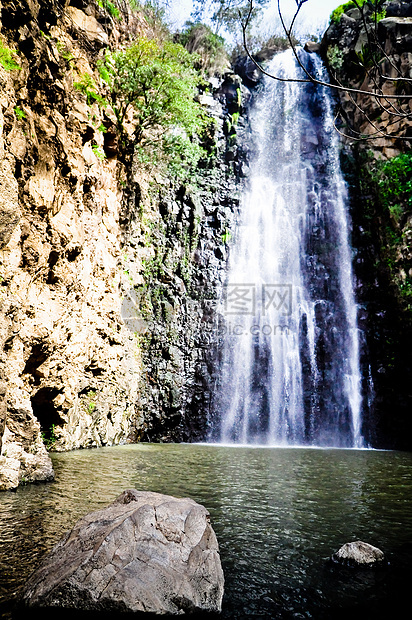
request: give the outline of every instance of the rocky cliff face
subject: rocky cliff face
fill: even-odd
[[[137,408],[145,412],[143,424],[133,429],[133,440],[191,441],[205,438],[209,418],[210,400],[216,369],[215,356],[219,346],[218,308],[226,273],[230,233],[237,219],[246,157],[245,137],[246,127],[242,118],[234,122],[242,108],[241,99],[247,97],[248,93],[237,76],[228,72],[221,83],[211,79],[209,94],[202,95],[201,101],[217,124],[212,146],[216,153],[209,162],[198,169],[194,178],[183,186],[176,187],[165,179],[158,186],[156,217],[148,222],[144,243],[148,250],[143,266],[143,277],[136,279],[126,295],[123,311],[132,330],[137,329],[137,336],[142,348],[144,375]],[[133,264],[138,251],[133,226],[129,226],[129,258]],[[137,317],[133,313],[133,307],[139,308]],[[129,197],[129,204],[133,202],[133,197]]]
[[[412,321],[410,290],[412,279],[412,217],[411,204],[401,191],[393,209],[386,204],[383,198],[385,183],[395,192],[402,179],[387,175],[401,153],[410,154],[412,130],[411,100],[401,98],[395,102],[401,113],[394,116],[388,100],[382,102],[389,111],[384,111],[376,98],[364,94],[351,96],[348,92],[340,92],[337,97],[343,114],[340,130],[344,133],[342,159],[349,186],[353,225],[352,242],[355,252],[355,269],[360,315],[360,324],[364,338],[362,345],[362,365],[364,380],[365,435],[374,447],[411,449],[412,429],[409,412],[412,404],[409,378],[411,373]],[[388,95],[411,95],[412,61],[412,2],[384,2],[381,9],[385,11],[377,25],[375,41],[375,24],[371,21],[372,9],[365,3],[363,18],[357,8],[347,8],[338,22],[330,25],[323,38],[321,51],[332,75],[342,85],[372,92],[381,91]],[[406,81],[396,80],[405,77]]]
[[[94,2],[58,0],[4,0],[1,5],[1,46],[13,50],[18,69],[0,66],[0,443],[0,489],[13,488],[21,482],[52,479],[53,471],[45,446],[59,450],[115,444],[145,437],[155,439],[189,438],[192,426],[204,431],[202,393],[205,381],[205,357],[199,344],[203,340],[204,298],[215,298],[225,261],[225,231],[232,221],[237,202],[233,182],[239,168],[232,132],[224,131],[224,119],[239,108],[237,83],[229,74],[222,88],[215,82],[216,99],[206,97],[205,103],[217,118],[215,156],[220,162],[215,170],[202,170],[192,188],[175,186],[168,180],[142,170],[138,163],[120,151],[113,128],[113,114],[90,100],[72,85],[82,74],[96,75],[96,62],[107,47],[116,48],[132,34],[147,32],[148,26],[140,16],[126,8],[120,22]],[[189,415],[197,417],[198,422],[189,421]]]

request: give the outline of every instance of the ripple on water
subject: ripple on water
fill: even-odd
[[[0,609],[7,610],[18,589],[46,552],[83,515],[110,503],[125,489],[130,487],[192,498],[208,507],[219,542],[226,581],[223,618],[257,617],[262,618],[322,618],[339,617],[340,610],[353,614],[367,603],[381,610],[390,602],[402,600],[409,587],[412,532],[412,455],[406,453],[344,450],[280,449],[173,444],[140,444],[52,455],[56,476],[56,482],[19,488],[15,493],[0,494]],[[391,566],[381,571],[346,571],[329,564],[326,559],[344,543],[360,538],[383,549],[391,560]]]

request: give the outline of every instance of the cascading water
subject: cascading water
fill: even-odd
[[[232,247],[223,313],[225,317],[225,334],[217,396],[218,422],[213,432],[213,439],[225,443],[254,443],[274,445],[302,445],[363,447],[361,428],[361,382],[356,304],[354,298],[345,187],[339,164],[338,139],[333,126],[332,105],[327,89],[294,82],[282,83],[267,77],[251,114],[251,129],[255,155],[251,164],[250,187],[243,201],[242,218]],[[269,68],[270,73],[288,78],[304,77],[291,50],[275,56]],[[326,78],[320,59],[301,50],[300,59],[320,78]]]

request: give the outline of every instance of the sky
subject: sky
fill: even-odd
[[[326,28],[330,14],[341,2],[341,0],[308,0],[303,6],[299,15],[297,25],[299,32],[311,33],[315,33]],[[170,0],[170,19],[172,24],[177,28],[181,28],[186,20],[190,18],[190,14],[192,10],[192,0]],[[277,9],[277,4],[276,0],[271,0],[269,9],[266,12],[261,27],[265,29],[270,29],[272,24],[276,23]],[[293,15],[296,5],[295,0],[281,0],[281,7],[285,17],[289,15]]]

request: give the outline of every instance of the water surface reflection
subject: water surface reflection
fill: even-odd
[[[242,448],[201,445],[140,444],[95,450],[85,450],[52,455],[57,478],[54,483],[20,488],[14,493],[1,493],[0,597],[3,613],[8,612],[18,588],[46,552],[76,520],[87,512],[108,504],[126,488],[132,487],[180,496],[189,496],[208,507],[219,542],[226,581],[223,618],[336,618],[348,613],[354,616],[390,609],[392,617],[397,617],[393,607],[405,601],[411,577],[410,554],[412,539],[412,455],[406,453],[340,450]],[[390,561],[390,565],[377,571],[340,569],[328,563],[326,559],[346,541],[361,539],[384,549]]]

